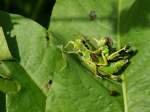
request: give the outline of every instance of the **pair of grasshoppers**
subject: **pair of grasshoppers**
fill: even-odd
[[[121,79],[119,75],[115,75],[115,73],[117,73],[129,62],[128,59],[129,57],[128,52],[130,51],[130,47],[126,45],[122,48],[118,50],[112,47],[113,43],[112,39],[108,37],[102,38],[98,40],[93,38],[91,39],[86,39],[86,37],[82,36],[79,37],[81,38],[74,40],[76,41],[70,41],[66,44],[64,48],[67,53],[72,53],[77,54],[83,65],[87,68],[98,77],[103,78],[115,80],[120,81]]]

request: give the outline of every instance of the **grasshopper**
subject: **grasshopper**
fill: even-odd
[[[127,56],[123,55],[121,55],[122,52],[127,53],[129,52],[129,46],[126,45],[122,48],[118,50],[112,50],[112,43],[113,45],[112,39],[107,37],[99,39],[100,40],[95,39],[89,40],[87,39],[83,36],[79,37],[81,38],[74,40],[76,41],[70,41],[65,45],[64,49],[65,49],[67,53],[72,53],[77,54],[83,65],[87,68],[98,77],[111,79],[114,80],[120,80],[120,77],[117,75],[113,75],[116,73],[121,69],[124,68],[122,67],[128,63],[128,54]],[[70,49],[70,50],[67,49],[71,48]]]

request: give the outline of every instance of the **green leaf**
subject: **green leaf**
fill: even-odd
[[[134,58],[131,61],[131,63],[125,72],[124,75],[125,80],[123,84],[123,88],[126,100],[125,101],[125,108],[127,112],[138,112],[136,111],[148,112],[150,111],[150,107],[148,106],[150,103],[149,98],[150,100],[150,77],[149,75],[150,71],[149,67],[150,63],[150,56],[149,52],[150,48],[149,46],[150,42],[149,34],[150,36],[150,6],[149,8],[150,1],[148,0],[137,0],[131,4],[128,4],[129,9],[122,9],[122,12],[120,16],[121,18],[120,26],[121,26],[120,32],[120,36],[122,40],[122,43],[126,43],[130,41],[131,45],[135,46],[138,51]]]
[[[114,44],[120,48],[124,44],[129,43],[133,46],[138,50],[137,54],[131,59],[131,63],[123,73],[122,76],[124,80],[121,84],[105,80],[95,79],[89,71],[84,68],[77,59],[73,56],[66,56],[67,63],[67,67],[58,73],[54,75],[55,82],[51,91],[47,100],[48,104],[46,108],[46,112],[57,112],[61,111],[70,112],[95,112],[99,111],[104,112],[135,112],[139,111],[146,112],[150,111],[149,103],[150,104],[150,79],[149,72],[150,72],[149,65],[150,59],[149,61],[150,52],[149,54],[150,46],[149,48],[150,41],[149,37],[150,33],[149,26],[150,28],[150,6],[149,8],[150,1],[148,0],[108,0],[57,0],[53,10],[52,16],[49,28],[55,38],[59,41],[61,41],[61,44],[65,45],[67,41],[76,39],[78,37],[76,35],[82,34],[89,37],[98,38],[106,36],[110,36],[114,39]],[[120,92],[120,97],[114,97],[109,95],[109,90],[116,90]],[[89,15],[91,11],[95,11],[96,15],[96,19],[91,21]]]
[[[58,67],[63,65],[64,62],[62,58],[60,57],[62,54],[60,49],[56,47],[53,47],[53,44],[49,41],[49,37],[47,37],[47,32],[45,28],[38,24],[33,21],[18,15],[5,13],[5,12],[0,11],[0,23],[3,28],[6,39],[11,52],[15,60],[9,61],[3,61],[3,64],[0,64],[0,73],[5,72],[10,74],[11,78],[10,80],[8,79],[7,81],[13,81],[21,85],[21,89],[19,92],[15,93],[9,93],[6,91],[2,91],[7,93],[6,96],[6,110],[9,112],[43,112],[45,111],[46,103],[47,92],[49,91],[49,87],[47,86],[49,79],[50,81],[53,77],[54,72],[57,71]],[[3,85],[3,88],[7,90],[11,90],[12,89],[12,85],[7,83],[7,87],[6,89]],[[62,65],[57,65],[57,61]],[[3,106],[5,102],[3,102],[2,104],[2,108]]]
[[[10,93],[12,92],[16,92],[20,90],[20,85],[15,82],[11,80],[6,80],[9,79],[10,76],[6,73],[2,72],[4,71],[6,71],[1,69],[0,74],[0,89],[1,91]],[[8,47],[7,44],[3,31],[2,27],[0,27],[0,52],[1,52],[0,56],[0,60],[8,60],[12,59],[12,57]],[[3,66],[2,63],[3,62],[0,62],[1,66]]]

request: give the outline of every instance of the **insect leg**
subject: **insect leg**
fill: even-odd
[[[123,47],[123,48],[113,53],[108,56],[108,60],[112,60],[119,56],[121,55],[119,54],[123,51],[127,52],[128,47],[126,46]]]
[[[73,45],[74,48],[74,41],[69,41],[65,46],[64,48],[66,48],[70,45]]]
[[[106,57],[102,51],[101,56],[102,54],[102,58],[104,62],[105,63],[99,63],[96,65],[100,66],[104,66],[108,65],[108,61]]]
[[[69,41],[64,47],[64,52],[71,54],[77,54],[81,51],[79,50],[75,50],[75,42],[73,41]],[[70,49],[69,46],[72,45],[72,47]]]

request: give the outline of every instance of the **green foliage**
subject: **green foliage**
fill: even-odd
[[[149,27],[150,17],[150,0],[122,0],[118,1],[110,0],[68,0],[57,0],[52,15],[50,25],[48,31],[40,25],[29,19],[13,14],[6,13],[1,11],[0,14],[0,25],[2,26],[9,49],[14,59],[11,61],[3,61],[3,64],[0,64],[0,73],[4,70],[9,71],[12,80],[21,86],[21,90],[16,93],[10,93],[6,91],[6,101],[4,101],[5,97],[5,94],[0,94],[0,105],[0,112],[4,112],[6,110],[9,112],[62,112],[60,111],[69,112],[95,112],[99,111],[104,112],[149,112],[150,110],[149,103],[150,105],[150,84],[149,67],[150,57],[149,48],[150,41],[149,37],[150,33]],[[138,51],[136,55],[131,60],[131,62],[127,68],[122,74],[123,82],[119,83],[111,80],[104,80],[95,78],[91,72],[83,66],[81,64],[79,60],[73,55],[68,55],[62,52],[62,48],[68,41],[76,39],[78,34],[86,35],[87,37],[100,38],[104,36],[111,36],[115,42],[113,44],[119,48],[128,42],[133,46],[135,46]],[[91,18],[90,12],[95,10],[96,18],[92,19]],[[117,96],[113,95],[116,90]],[[6,48],[6,42],[2,42],[4,43]],[[52,84],[50,84],[50,80],[52,80]],[[0,56],[3,56],[2,52]],[[7,86],[9,89],[9,83]]]
[[[44,73],[44,75],[43,75],[39,72],[41,72],[45,71],[46,67],[43,66],[48,64],[45,63],[45,58],[44,58],[48,53],[47,51],[46,53],[47,43],[45,38],[46,36],[46,30],[42,27],[36,23],[30,20],[20,16],[7,14],[9,13],[0,12],[0,23],[2,26],[5,33],[6,38],[8,42],[8,45],[12,54],[16,61],[4,61],[3,63],[3,67],[1,63],[1,68],[5,67],[6,68],[8,69],[12,79],[20,84],[21,84],[21,90],[16,94],[7,94],[6,99],[6,103],[7,111],[12,112],[17,112],[26,111],[30,112],[37,111],[41,112],[44,111],[45,105],[46,96],[43,92],[41,88],[43,83],[46,83],[46,78],[48,81],[48,72]],[[44,65],[42,64],[40,63],[44,63]]]

